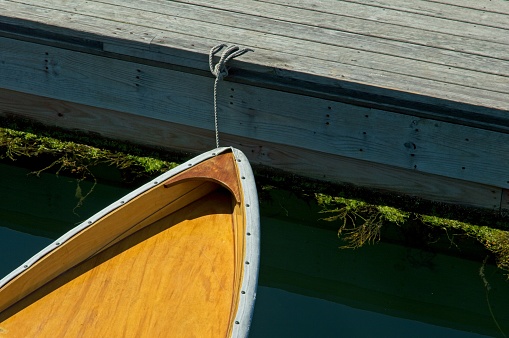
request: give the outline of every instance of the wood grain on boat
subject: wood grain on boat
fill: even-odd
[[[241,181],[246,179],[245,174],[240,175],[233,152],[225,151],[197,164],[187,163],[190,168],[169,177],[163,176],[148,184],[156,185],[129,200],[119,200],[119,205],[47,253],[26,269],[0,285],[0,324],[0,333],[12,337],[218,337],[244,336],[248,331],[234,332],[234,326],[240,324],[237,317],[241,294],[246,296],[244,273],[246,250],[246,223],[249,219],[244,211],[246,203]],[[251,290],[252,298],[250,302],[243,301],[243,312],[246,307],[252,310],[255,292]]]

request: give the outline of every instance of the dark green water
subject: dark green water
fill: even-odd
[[[335,231],[318,228],[310,223],[295,221],[262,208],[262,232],[261,265],[258,294],[250,337],[499,337],[503,337],[495,324],[494,317],[505,333],[509,335],[509,281],[492,265],[486,265],[484,271],[491,288],[488,294],[479,273],[483,262],[463,259],[456,257],[388,243],[381,243],[355,250],[340,250]],[[78,190],[76,179],[44,174],[39,178],[27,175],[28,171],[21,168],[0,164],[0,277],[5,275],[75,224],[127,193],[127,189],[112,185],[97,184],[82,207],[73,212],[80,194],[84,195],[93,184],[83,181]],[[280,208],[287,212],[288,204]]]

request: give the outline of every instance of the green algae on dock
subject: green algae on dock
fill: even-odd
[[[308,219],[319,223],[325,220],[338,229],[338,233],[344,242],[343,248],[357,248],[366,244],[374,244],[381,238],[383,227],[389,224],[404,228],[428,226],[430,232],[437,229],[450,238],[450,245],[455,247],[455,236],[467,236],[481,243],[495,258],[498,267],[509,273],[509,221],[491,212],[470,208],[464,209],[458,206],[440,204],[403,197],[394,198],[393,194],[376,192],[349,186],[334,186],[313,180],[309,180],[279,171],[275,171],[262,167],[255,168],[260,191],[261,207],[275,204],[277,210],[286,197],[281,192],[286,190],[289,195],[316,204],[314,215],[307,215]],[[94,137],[81,133],[73,133],[57,129],[45,129],[41,125],[20,121],[16,124],[11,121],[3,120],[4,127],[0,127],[0,159],[19,160],[32,158],[32,163],[36,163],[32,173],[37,174],[46,171],[75,176],[78,183],[86,178],[95,180],[94,167],[105,165],[124,172],[124,177],[130,180],[136,177],[153,177],[175,166],[186,157],[182,154],[172,154],[105,139]],[[81,190],[77,207],[84,202],[86,195]],[[285,217],[295,217],[296,210],[287,211]],[[85,140],[96,144],[96,146],[82,144]],[[45,158],[44,165],[39,162],[40,158]],[[154,156],[166,157],[165,161]],[[144,156],[144,152],[153,156]],[[18,125],[23,125],[22,131]],[[168,160],[173,157],[174,161]]]

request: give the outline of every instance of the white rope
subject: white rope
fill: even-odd
[[[220,44],[215,46],[210,50],[209,55],[209,65],[211,73],[215,76],[214,87],[214,123],[215,131],[216,147],[219,147],[218,117],[217,110],[217,92],[218,82],[227,76],[228,76],[228,69],[226,66],[226,64],[229,60],[242,55],[249,51],[254,51],[251,49],[246,48],[242,49],[235,45],[229,47],[225,44]],[[228,47],[221,56],[219,61],[214,67],[213,62],[213,57],[220,51],[225,47]]]

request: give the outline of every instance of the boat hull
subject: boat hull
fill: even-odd
[[[16,291],[20,295],[13,298],[13,304],[0,313],[0,332],[11,337],[103,337],[241,337],[247,335],[255,298],[259,251],[259,222],[256,197],[252,190],[255,183],[247,181],[252,172],[239,168],[238,163],[246,166],[247,159],[237,150],[221,149],[211,153],[210,158],[186,164],[187,168],[171,175],[161,176],[138,191],[119,202],[120,206],[99,215],[93,224],[75,234],[3,285],[0,289],[0,295],[12,296]],[[89,239],[102,233],[107,239],[98,244]],[[38,283],[35,273],[50,270]],[[63,261],[67,268],[61,268],[55,263]],[[71,258],[76,250],[80,258]]]

